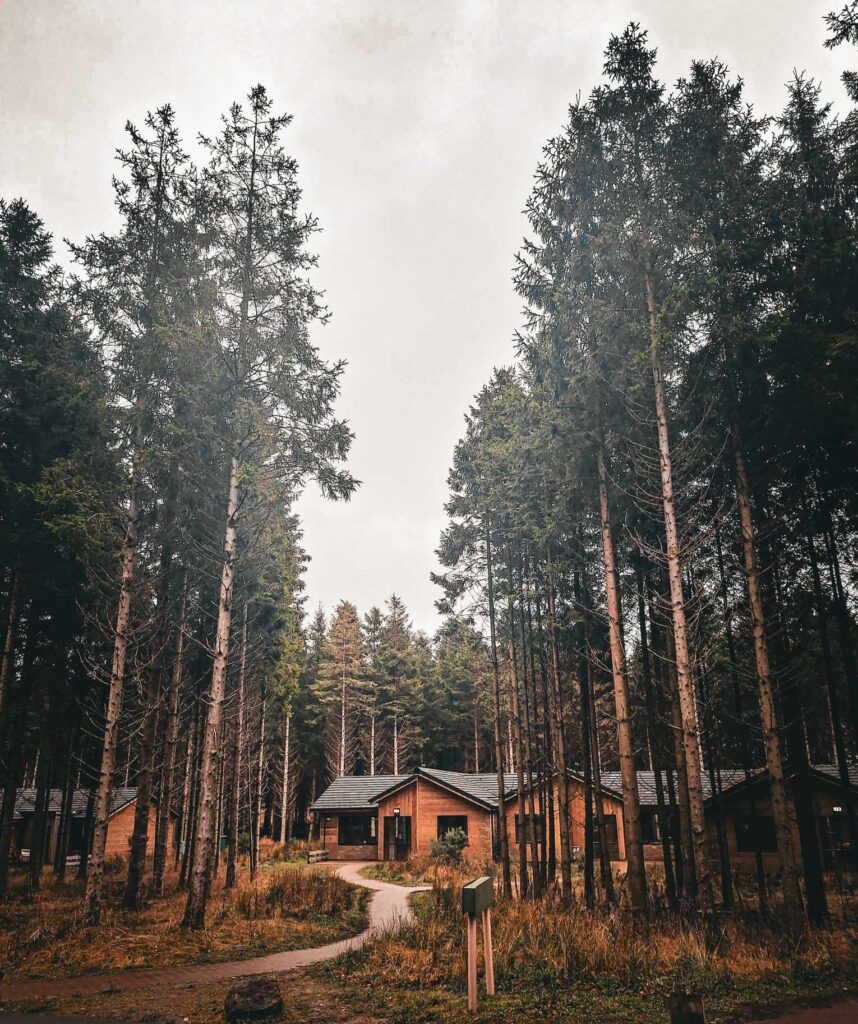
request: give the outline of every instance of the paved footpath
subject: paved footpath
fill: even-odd
[[[0,984],[0,1003],[23,1000],[139,990],[148,988],[213,982],[238,977],[294,970],[336,957],[345,952],[359,947],[378,933],[408,921],[411,913],[408,903],[409,895],[432,887],[406,887],[364,878],[358,872],[369,864],[356,862],[337,868],[337,874],[348,882],[372,890],[368,928],[356,936],[315,948],[282,952],[241,961],[210,964],[148,969],[136,969],[66,979],[22,980]],[[3,1013],[3,1020],[10,1021],[12,1015]]]
[[[856,1024],[858,1020],[858,1000],[852,999],[844,1002],[831,1005],[811,1008],[799,1009],[772,1020],[768,1019],[760,1024]]]

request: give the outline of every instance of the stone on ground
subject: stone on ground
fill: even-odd
[[[261,977],[253,977],[238,980],[231,988],[225,998],[224,1011],[227,1022],[244,1019],[261,1019],[280,1015],[283,1008],[283,1000],[278,983],[273,978]]]

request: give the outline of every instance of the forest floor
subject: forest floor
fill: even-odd
[[[494,999],[481,998],[478,1016],[468,1014],[464,991],[437,984],[416,988],[379,981],[374,984],[344,976],[337,964],[309,968],[279,976],[284,1002],[283,1024],[507,1024],[518,1024],[523,1020],[543,1024],[669,1024],[667,995],[632,994],[582,984],[561,988],[500,990]],[[232,982],[219,982],[173,988],[115,992],[3,1005],[0,1023],[9,1012],[49,1013],[149,1024],[222,1024],[224,1000]],[[835,1005],[858,994],[858,982],[850,986],[776,985],[752,985],[705,999],[707,1024],[735,1024],[740,1021],[777,1018],[798,1008]],[[834,1017],[829,1024],[843,1024],[854,1019],[858,1003],[851,1002],[841,1018]]]
[[[416,919],[337,959],[278,975],[285,1002],[283,1021],[292,1024],[509,1024],[526,1019],[543,1024],[668,1024],[670,992],[681,990],[702,994],[709,1024],[777,1018],[796,1007],[818,1007],[858,996],[858,928],[840,920],[828,931],[791,930],[731,916],[704,928],[694,922],[660,919],[645,927],[616,911],[562,911],[547,904],[500,900],[495,910],[495,955],[498,995],[492,1000],[482,997],[478,1016],[468,1015],[465,992],[464,931],[457,901],[461,872],[415,864],[383,873],[382,881],[417,882],[435,875],[441,884],[432,892],[411,896]],[[123,992],[109,989],[92,994],[3,1003],[1,1016],[16,1009],[152,1024],[222,1024],[224,999],[233,981],[227,979]],[[838,1024],[857,1019],[858,1002],[809,1017],[784,1017],[785,1024]],[[377,877],[377,865],[360,873]]]
[[[352,936],[367,927],[367,891],[353,887],[326,870],[303,866],[265,865],[254,883],[244,880],[232,891],[215,884],[210,899],[206,930],[186,933],[178,928],[187,895],[177,890],[174,877],[168,880],[168,893],[163,898],[149,899],[139,912],[120,909],[124,881],[118,876],[107,877],[101,924],[96,927],[85,926],[81,918],[83,887],[78,881],[62,882],[46,874],[41,892],[29,894],[24,875],[14,878],[9,896],[0,903],[0,967],[5,982],[27,978],[61,978],[135,968],[162,967],[239,960],[276,952],[320,946]]]

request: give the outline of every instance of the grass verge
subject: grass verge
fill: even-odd
[[[0,904],[0,962],[5,980],[28,978],[59,978],[126,969],[238,960],[268,953],[323,945],[355,934],[367,926],[367,892],[349,884],[331,872],[304,867],[279,867],[272,864],[252,883],[244,881],[230,891],[216,883],[210,896],[206,928],[198,933],[179,930],[186,895],[173,889],[164,898],[152,899],[139,911],[121,910],[122,880],[109,878],[101,924],[97,927],[84,926],[81,916],[82,886],[76,882],[62,883],[46,876],[44,890],[31,898],[20,888]]]

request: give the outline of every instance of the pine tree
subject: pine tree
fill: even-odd
[[[322,660],[319,666],[316,697],[325,713],[327,778],[331,779],[351,774],[356,756],[356,733],[363,673],[363,643],[358,615],[354,605],[344,600],[338,604],[329,626]]]
[[[160,412],[159,400],[170,369],[162,336],[173,318],[174,286],[182,274],[181,258],[187,198],[186,173],[187,158],[181,148],[172,109],[167,105],[146,117],[147,135],[127,125],[132,147],[118,156],[128,180],[114,179],[115,200],[124,225],[118,236],[92,238],[71,250],[88,275],[78,286],[78,297],[106,345],[115,350],[112,367],[116,406],[126,402],[127,424],[126,456],[128,477],[128,502],[120,562],[117,604],[103,746],[84,905],[87,921],[97,925],[100,915],[105,849],[117,740],[132,619],[132,603],[137,582],[138,545],[146,500],[145,487],[152,471],[153,427]],[[131,905],[136,904],[141,860],[139,840],[133,863]],[[149,766],[144,762],[141,807],[148,808]],[[147,742],[152,738],[154,710],[146,727]]]
[[[346,425],[332,416],[342,365],[328,366],[308,340],[308,324],[323,316],[316,293],[305,277],[315,260],[305,249],[316,223],[297,214],[300,198],[295,161],[285,154],[280,139],[290,117],[271,115],[272,103],[260,85],[250,94],[248,111],[235,104],[225,118],[220,136],[203,140],[211,158],[205,172],[213,207],[211,233],[216,271],[213,327],[225,381],[226,434],[221,438],[227,470],[220,583],[211,685],[207,704],[194,863],[182,927],[195,930],[203,927],[214,851],[215,801],[239,530],[243,499],[249,488],[263,492],[273,505],[296,492],[309,477],[315,479],[326,496],[346,499],[355,483],[340,467],[352,440]]]
[[[416,694],[417,679],[414,648],[409,616],[401,599],[394,592],[387,601],[381,635],[379,658],[380,679],[379,694],[385,732],[386,758],[390,771],[395,775],[404,774],[417,739],[413,711]]]

